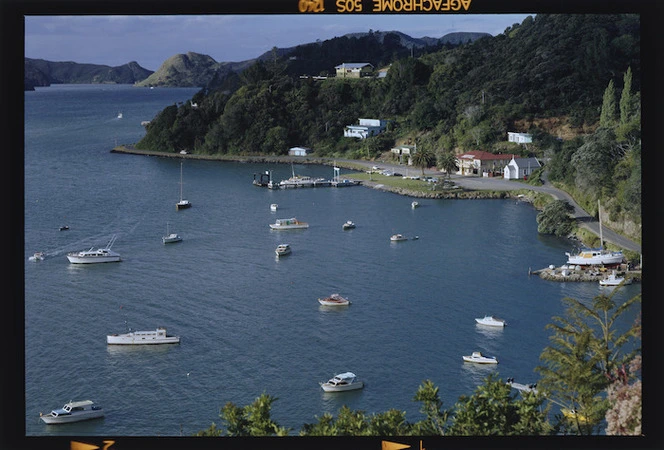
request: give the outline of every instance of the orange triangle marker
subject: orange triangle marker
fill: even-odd
[[[382,450],[397,450],[406,449],[412,447],[409,445],[386,441],[382,441]]]

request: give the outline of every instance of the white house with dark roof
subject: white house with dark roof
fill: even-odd
[[[359,118],[359,125],[347,125],[344,129],[344,137],[353,137],[361,139],[365,139],[368,137],[374,136],[382,132],[387,127],[387,121],[379,119],[365,119]]]
[[[538,159],[534,157],[526,158],[515,158],[513,157],[504,169],[504,179],[527,179],[533,172],[541,167],[541,165]]]
[[[359,78],[369,76],[373,74],[374,68],[372,64],[368,63],[343,63],[335,67],[336,75],[337,78]]]

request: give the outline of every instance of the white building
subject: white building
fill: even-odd
[[[342,63],[341,65],[335,66],[336,76],[339,78],[360,78],[372,75],[373,73],[373,65],[369,63]]]
[[[504,169],[504,179],[527,179],[533,172],[542,166],[536,157],[529,158],[515,158],[513,156],[511,160]]]
[[[401,163],[402,165],[404,156],[408,165],[412,165],[412,157],[416,152],[416,146],[412,145],[402,145],[391,149],[391,152],[398,156],[400,165]]]
[[[508,140],[509,142],[513,142],[521,144],[528,143],[532,143],[532,136],[531,134],[515,132],[508,132]]]
[[[289,156],[305,156],[313,151],[309,148],[303,147],[291,147],[288,152]]]
[[[387,121],[378,119],[361,119],[359,121],[359,125],[347,125],[344,129],[344,137],[354,137],[362,139],[366,139],[368,137],[374,136],[382,132],[385,128],[387,124]]]

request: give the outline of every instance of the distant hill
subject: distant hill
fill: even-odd
[[[121,66],[113,67],[105,65],[85,64],[70,62],[55,62],[38,59],[25,58],[24,69],[24,90],[34,90],[34,86],[48,86],[52,84],[93,84],[100,83],[133,84],[148,77],[153,72],[140,66],[137,62],[133,61]]]

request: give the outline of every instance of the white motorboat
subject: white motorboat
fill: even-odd
[[[116,239],[116,235],[114,235],[106,246],[107,247],[95,249],[93,247],[88,250],[76,252],[68,253],[67,257],[70,263],[77,264],[108,263],[106,262],[117,262],[121,261],[121,257],[119,253],[115,252],[111,248]]]
[[[192,205],[188,200],[184,199],[183,198],[183,162],[181,162],[181,167],[180,188],[180,199],[176,204],[176,209],[178,210],[190,208]]]
[[[43,252],[37,252],[28,258],[28,260],[33,261],[40,261],[44,260],[45,257]]]
[[[107,335],[107,345],[146,345],[169,344],[175,344],[180,342],[180,337],[167,334],[166,329],[162,327],[160,327],[155,330],[145,331],[131,331],[127,333]]]
[[[101,407],[96,405],[90,400],[85,400],[81,401],[71,401],[67,403],[61,408],[53,410],[47,414],[39,414],[42,421],[48,424],[55,424],[68,423],[104,417],[104,412]]]
[[[352,221],[348,220],[342,226],[343,230],[346,230],[353,229],[357,226]]]
[[[324,306],[346,306],[351,303],[348,299],[343,297],[339,293],[335,293],[327,297],[318,299],[319,303]]]
[[[275,250],[276,255],[279,256],[283,256],[287,255],[291,253],[291,248],[289,244],[279,244]]]
[[[288,219],[277,219],[275,223],[269,225],[271,229],[278,230],[305,229],[309,227],[309,223],[299,221],[295,218],[290,218]]]
[[[405,240],[409,239],[401,234],[395,234],[390,237],[390,240],[393,242],[403,241],[407,241]]]
[[[419,202],[415,201],[412,201],[411,206],[414,209],[418,207],[419,207]]]
[[[326,382],[320,384],[322,388],[325,392],[339,392],[352,390],[359,389],[363,388],[364,385],[362,381],[358,381],[356,375],[351,372],[347,372],[336,375],[332,378]]]
[[[464,356],[462,357],[465,362],[468,362],[482,364],[497,364],[498,362],[497,358],[492,356],[484,356],[481,352],[477,351],[478,352],[474,352],[469,356]]]
[[[123,113],[121,112],[119,112],[117,116],[118,119],[122,119],[123,117]]]
[[[582,248],[577,254],[565,253],[568,257],[567,264],[584,265],[608,265],[619,264],[623,262],[624,256],[621,251],[610,251],[603,248],[603,237],[601,215],[601,205],[598,199],[598,210],[600,239],[600,248]]]
[[[486,317],[481,318],[477,318],[475,319],[477,323],[478,324],[488,326],[500,327],[504,327],[506,325],[506,321],[502,319],[496,318],[492,316],[488,315],[484,316]]]
[[[167,231],[166,235],[162,237],[162,240],[163,244],[174,243],[182,241],[182,238],[176,233],[170,233],[169,226],[167,223]]]
[[[274,212],[276,212],[278,208],[278,204],[274,203],[270,205],[270,210]]]
[[[627,285],[632,283],[632,278],[626,278],[623,276],[618,276],[614,269],[611,274],[605,278],[599,281],[599,286],[617,286],[621,284]]]

